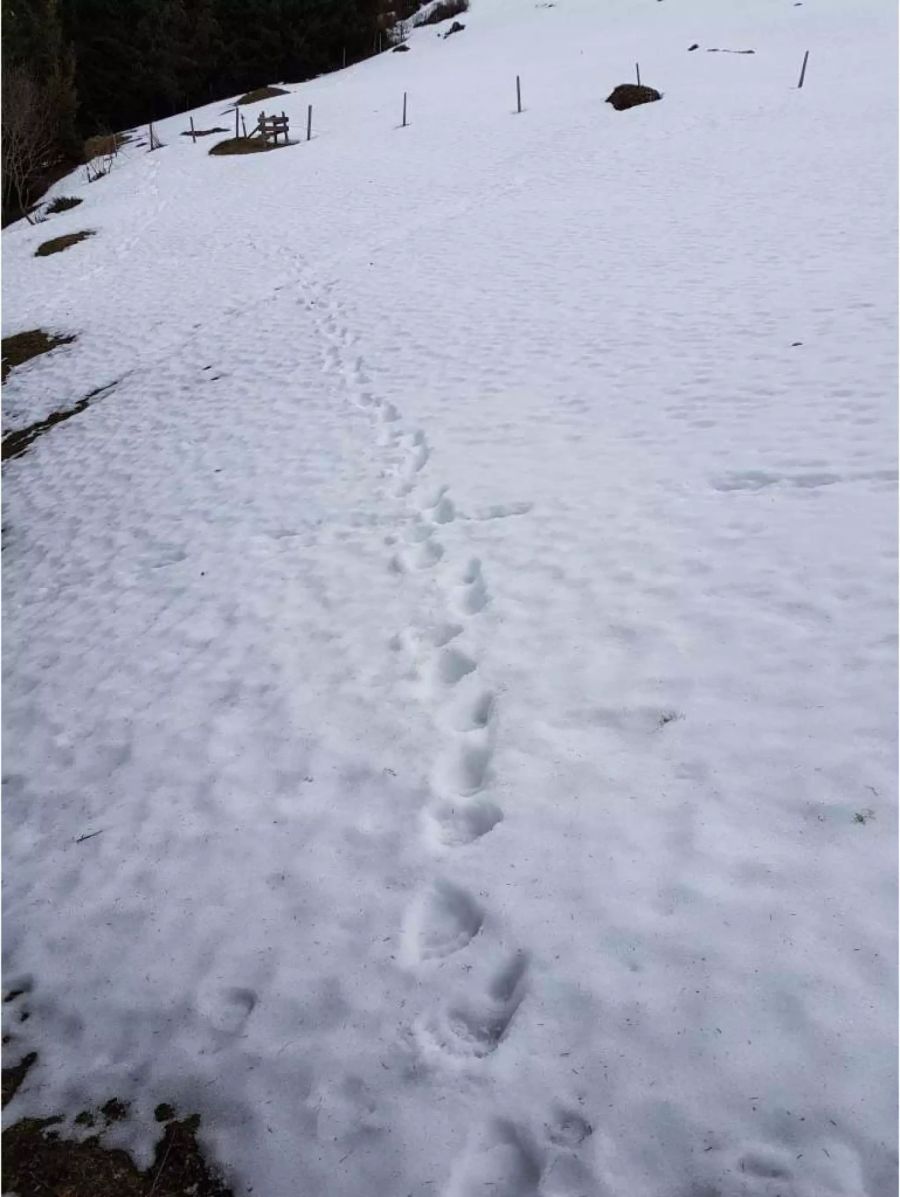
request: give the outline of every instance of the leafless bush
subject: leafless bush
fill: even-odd
[[[28,210],[32,183],[48,163],[56,148],[57,126],[53,101],[47,87],[40,84],[21,66],[11,64],[2,71],[2,108],[0,112],[0,133],[2,137],[2,182],[4,202],[13,199],[30,224],[36,221]]]

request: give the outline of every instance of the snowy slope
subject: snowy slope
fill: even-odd
[[[303,86],[278,101],[298,131],[314,105],[314,141],[260,157],[214,159],[182,135],[187,116],[160,124],[161,152],[130,148],[103,181],[57,185],[86,202],[34,229],[16,226],[5,235],[3,335],[39,325],[79,333],[79,340],[14,372],[5,389],[6,428],[23,426],[116,379],[115,390],[5,466],[5,987],[30,987],[14,1047],[42,1054],[7,1118],[127,1097],[136,1116],[114,1134],[147,1162],[158,1101],[203,1114],[203,1140],[239,1192],[272,1197],[713,1197],[882,1197],[895,1191],[896,673],[896,16],[888,2],[560,0],[550,9],[515,0],[474,0],[461,35],[415,30],[410,47]],[[602,102],[636,62],[664,101],[622,114]],[[52,258],[31,257],[40,240],[88,227],[98,236]],[[230,123],[223,102],[193,114],[198,128]],[[804,49],[812,51],[804,90],[795,87]],[[527,111],[513,114],[518,72]],[[405,89],[412,124],[398,130]]]

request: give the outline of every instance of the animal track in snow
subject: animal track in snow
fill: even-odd
[[[484,917],[483,909],[466,891],[446,880],[438,880],[414,907],[409,917],[406,934],[408,955],[414,960],[443,959],[465,947],[479,933]]]
[[[439,792],[451,795],[472,796],[483,788],[491,757],[491,748],[485,732],[470,732],[464,743],[452,745],[439,757],[434,770],[435,789]]]
[[[460,584],[453,589],[453,602],[457,610],[463,614],[476,614],[482,610],[487,602],[487,592],[482,573],[480,560],[473,558],[467,564],[460,577]]]
[[[541,1172],[540,1157],[535,1147],[523,1131],[507,1120],[493,1119],[481,1132],[478,1137],[452,1171],[445,1197],[519,1197],[537,1197]]]
[[[432,508],[431,517],[436,524],[446,524],[452,522],[456,515],[455,506],[452,500],[444,494]]]
[[[198,1003],[198,1009],[215,1031],[230,1037],[236,1037],[241,1033],[257,1002],[257,995],[253,990],[239,987],[214,987],[201,994]]]
[[[532,510],[533,506],[532,502],[515,502],[508,504],[497,504],[475,509],[471,514],[462,516],[461,518],[478,521],[486,521],[511,517],[526,514]]]
[[[472,693],[465,692],[461,693],[447,704],[441,716],[441,720],[447,727],[464,732],[486,728],[492,717],[494,699],[491,691],[479,688]]]
[[[476,662],[460,651],[451,647],[445,647],[436,657],[432,666],[432,674],[435,681],[444,686],[454,686],[463,678],[474,671],[477,667]]]
[[[408,568],[419,570],[429,568],[436,564],[443,557],[443,547],[434,540],[426,539],[406,551],[403,556],[403,560]]]
[[[459,801],[447,801],[439,803],[428,812],[426,816],[429,837],[436,848],[457,847],[474,842],[490,832],[503,818],[503,812],[496,804],[486,799],[479,798],[469,802]]]
[[[422,1030],[422,1037],[426,1044],[453,1058],[460,1060],[482,1059],[494,1052],[502,1041],[525,995],[528,960],[525,952],[517,952],[511,960],[495,975],[484,998],[476,1005],[456,1004]]]

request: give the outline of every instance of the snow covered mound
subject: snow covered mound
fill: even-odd
[[[115,384],[5,465],[5,988],[25,989],[31,1019],[13,1027],[12,1053],[40,1052],[7,1117],[77,1110],[116,1097],[134,1104],[112,1139],[149,1161],[157,1102],[202,1114],[201,1139],[241,1195],[290,1197],[884,1197],[895,1190],[896,13],[888,1],[474,0],[458,35],[414,29],[407,54],[387,54],[244,111],[285,110],[298,144],[265,154],[213,158],[182,115],[156,127],[164,148],[149,154],[139,131],[104,179],[59,183],[81,206],[5,236],[3,335],[40,327],[78,339],[13,371],[5,389],[6,429],[22,429]],[[617,113],[603,101],[637,64],[665,101]],[[89,228],[95,236],[47,259],[32,256],[41,241]],[[232,124],[224,101],[192,113],[198,130]]]

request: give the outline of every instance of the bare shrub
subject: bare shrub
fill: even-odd
[[[57,125],[53,99],[47,87],[38,83],[22,66],[10,65],[2,71],[2,107],[0,111],[0,133],[2,137],[2,181],[4,204],[12,198],[30,223],[35,223],[35,217],[28,211],[34,179],[46,168],[56,149]]]

